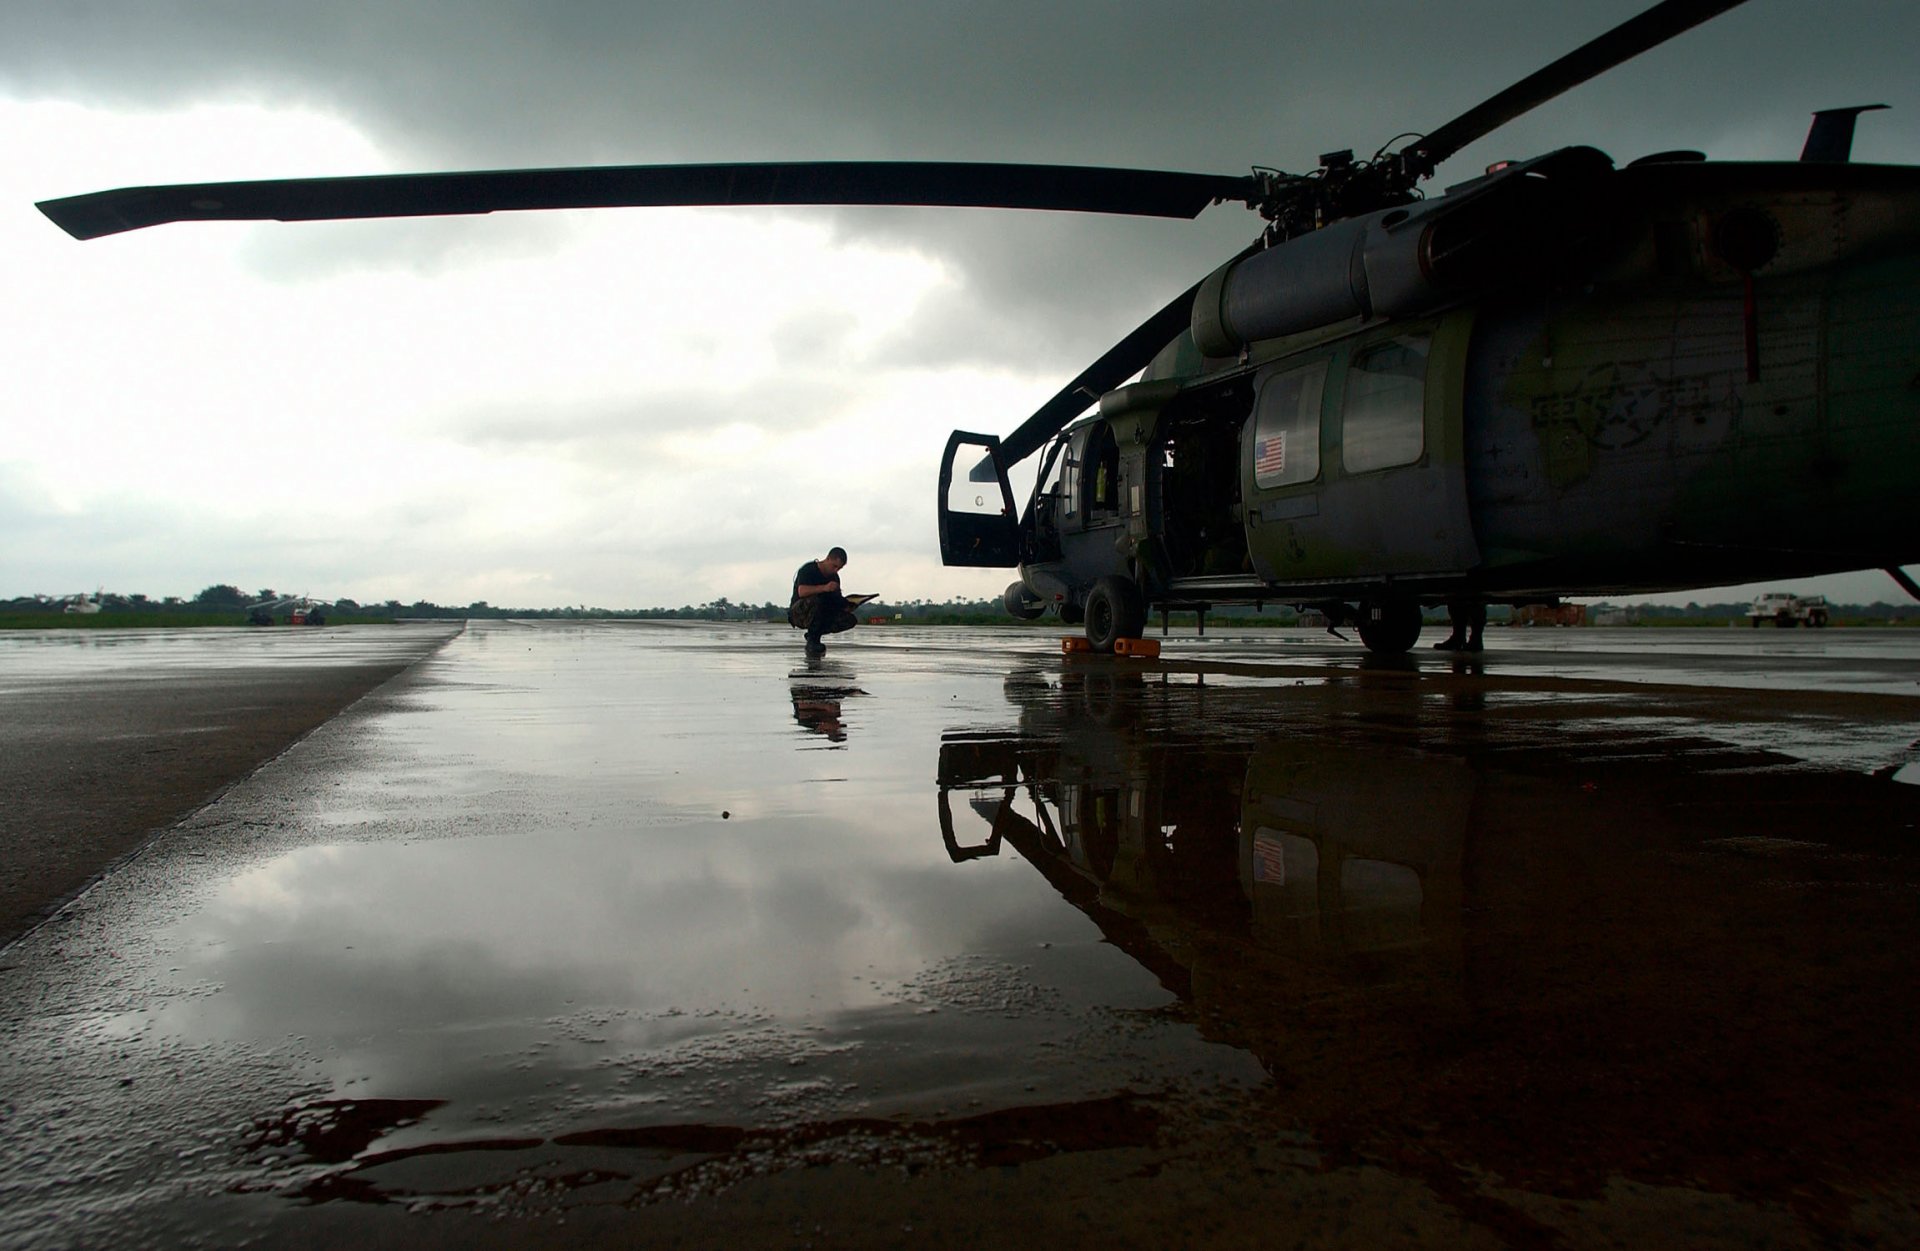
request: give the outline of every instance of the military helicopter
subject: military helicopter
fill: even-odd
[[[1920,599],[1900,565],[1920,559],[1920,508],[1904,477],[1920,448],[1920,170],[1849,163],[1859,106],[1818,112],[1798,162],[1708,163],[1700,152],[1659,152],[1622,166],[1580,145],[1501,165],[1428,199],[1419,188],[1450,155],[1535,106],[1735,6],[1742,0],[1665,0],[1436,129],[1365,159],[1332,152],[1308,175],[1257,168],[1246,175],[1004,164],[849,162],[598,167],[133,187],[40,202],[49,218],[82,240],[174,221],[362,218],[647,205],[929,205],[1045,209],[1188,219],[1229,200],[1259,212],[1266,226],[1248,248],[1152,315],[1007,436],[955,431],[938,474],[939,542],[947,565],[1018,569],[1005,603],[1020,618],[1054,611],[1103,652],[1143,633],[1148,613],[1245,602],[1309,605],[1383,655],[1405,652],[1419,636],[1423,604],[1549,603],[1566,594],[1612,595],[1883,568]],[[1038,452],[1039,474],[1024,510],[1016,506],[1008,471]]]

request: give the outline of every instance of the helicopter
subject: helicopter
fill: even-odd
[[[1148,614],[1243,603],[1309,606],[1383,655],[1411,649],[1428,605],[1521,604],[1883,568],[1920,597],[1899,566],[1920,557],[1920,519],[1901,472],[1920,448],[1914,362],[1920,170],[1849,162],[1859,106],[1819,112],[1798,162],[1721,163],[1692,152],[1655,153],[1624,164],[1579,145],[1508,163],[1428,197],[1421,186],[1451,154],[1539,104],[1735,6],[1742,0],[1664,0],[1436,129],[1362,159],[1331,152],[1307,175],[1262,168],[1231,176],[1153,170],[932,162],[807,162],[515,170],[132,187],[40,202],[45,215],[79,239],[179,221],[332,219],[639,205],[927,205],[1019,208],[1192,219],[1217,204],[1243,204],[1264,222],[1255,241],[1143,322],[1007,436],[954,431],[938,474],[939,545],[946,565],[1017,569],[1005,606],[1023,619],[1053,612],[1102,652],[1143,633]],[[1022,509],[1008,473],[1037,454],[1040,472]]]
[[[279,618],[277,614],[285,613],[285,622],[290,625],[323,626],[326,622],[326,613],[331,606],[330,602],[301,595],[270,597],[246,606],[248,624],[256,626],[273,626]]]

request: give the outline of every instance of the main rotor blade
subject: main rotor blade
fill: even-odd
[[[75,238],[86,239],[181,220],[307,220],[478,214],[507,210],[696,205],[915,205],[1059,210],[1191,219],[1220,199],[1246,200],[1257,193],[1251,177],[1091,167],[951,162],[800,162],[778,163],[596,167],[321,178],[131,187],[39,202],[38,208]]]
[[[1086,368],[1000,443],[1003,463],[1010,466],[1028,457],[1111,390],[1145,367],[1159,351],[1178,335],[1190,322],[1192,303],[1201,285],[1197,283],[1178,296]]]
[[[1190,325],[1192,305],[1201,284],[1196,282],[1103,354],[1000,442],[1003,463],[1010,466],[1025,459],[1110,391],[1147,366],[1156,354]],[[1236,261],[1261,249],[1260,240],[1243,249]]]
[[[1552,98],[1744,2],[1740,0],[1664,0],[1513,85],[1405,148],[1402,154],[1417,157],[1425,173],[1468,144]]]

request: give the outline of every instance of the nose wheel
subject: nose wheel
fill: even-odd
[[[1085,631],[1093,652],[1111,653],[1118,638],[1137,639],[1143,635],[1146,618],[1146,606],[1139,588],[1131,579],[1116,574],[1100,577],[1093,585],[1085,601]]]

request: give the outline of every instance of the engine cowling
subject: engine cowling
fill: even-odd
[[[1529,275],[1556,271],[1568,240],[1583,233],[1613,171],[1610,159],[1592,148],[1569,148],[1526,162],[1512,164],[1431,200],[1346,219],[1224,266],[1205,279],[1195,299],[1191,324],[1196,344],[1207,357],[1230,357],[1255,342],[1310,330],[1355,318],[1415,316]]]

